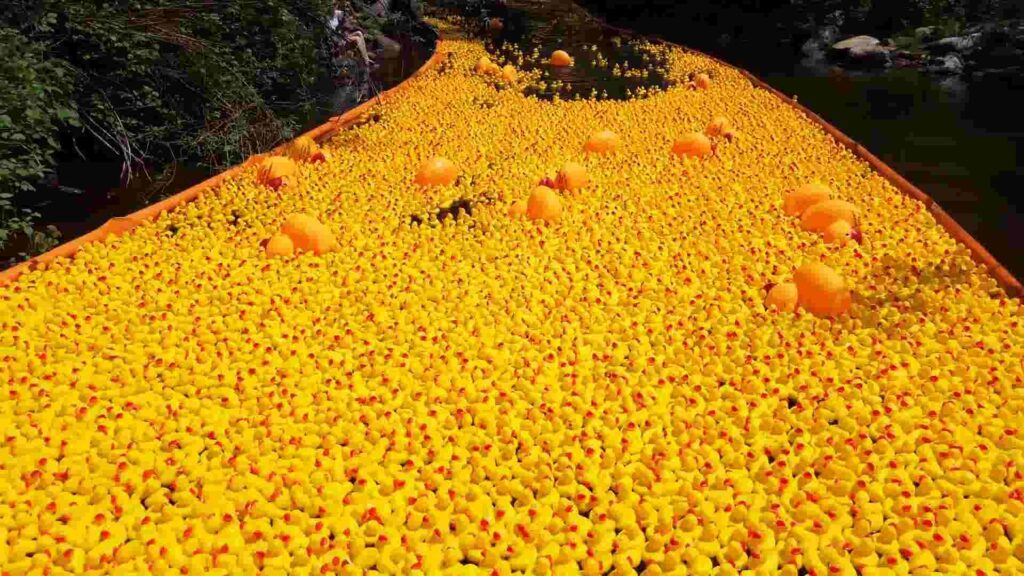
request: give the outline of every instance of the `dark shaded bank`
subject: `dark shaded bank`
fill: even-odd
[[[465,27],[476,32],[489,52],[512,62],[522,71],[539,72],[545,85],[541,88],[528,88],[527,93],[543,99],[625,99],[666,89],[670,85],[665,75],[666,62],[651,57],[639,49],[635,40],[644,40],[641,36],[634,38],[616,34],[602,26],[584,9],[569,0],[517,0],[510,2],[468,3],[457,0],[440,0],[437,7],[439,14],[462,18]],[[529,54],[548,55],[556,50],[565,50],[574,57],[573,67],[556,68],[530,61],[518,62],[517,55]]]
[[[581,0],[581,4],[610,24],[704,51],[750,71],[781,91],[798,97],[799,101],[876,154],[880,158],[932,197],[1018,278],[1024,277],[1024,116],[1019,109],[1024,99],[1024,78],[1014,73],[941,76],[910,68],[869,71],[845,70],[823,60],[800,50],[808,37],[795,24],[789,28],[773,17],[754,25],[749,15],[736,12],[735,6],[723,8],[721,15],[686,13],[686,4],[646,3],[639,9],[635,3],[610,0]]]

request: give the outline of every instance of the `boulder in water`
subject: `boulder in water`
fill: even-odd
[[[881,41],[874,37],[863,35],[846,39],[831,45],[829,53],[832,57],[850,64],[864,66],[886,66],[890,64],[889,49],[881,43]]]

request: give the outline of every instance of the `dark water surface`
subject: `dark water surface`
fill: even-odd
[[[695,27],[680,2],[672,14],[638,14],[620,6],[627,2],[580,0],[609,23],[697,49],[744,68],[786,94],[797,96],[800,102],[864,146],[937,201],[952,216],[1019,279],[1024,276],[1024,78],[997,74],[979,76],[939,76],[908,68],[866,72],[842,71],[819,59],[809,59],[773,25],[737,27],[735,18],[710,19]],[[568,0],[553,0],[552,6]]]
[[[545,82],[561,82],[561,88],[527,92],[548,100],[555,96],[565,99],[596,97],[600,99],[626,99],[636,94],[639,89],[654,91],[668,89],[669,83],[663,72],[667,63],[642,52],[631,40],[644,38],[640,36],[614,34],[600,24],[586,11],[569,0],[514,0],[491,14],[503,19],[502,31],[485,34],[487,51],[507,59],[517,50],[528,57],[525,62],[516,62],[516,69],[528,71],[539,70]],[[567,51],[574,59],[573,67],[556,68],[547,64],[550,54],[559,49]],[[630,70],[629,74],[615,74],[615,67]]]

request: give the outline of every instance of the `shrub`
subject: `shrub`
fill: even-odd
[[[48,59],[39,45],[29,41],[15,30],[0,28],[0,249],[6,245],[14,234],[23,233],[33,240],[32,221],[36,213],[18,207],[17,196],[31,191],[34,183],[42,179],[53,168],[53,157],[60,147],[59,132],[63,126],[78,126],[78,117],[71,96],[73,83],[70,72],[61,61]]]
[[[183,158],[217,170],[292,137],[316,104],[316,87],[328,74],[326,18],[331,14],[332,0],[227,0],[215,3],[162,0],[9,0],[0,14],[0,195],[0,222],[15,222],[23,230],[32,215],[13,206],[27,204],[14,194],[28,195],[54,165],[56,156],[79,154],[94,160],[122,161],[127,176],[145,165],[157,165]],[[11,233],[0,233],[0,249]]]

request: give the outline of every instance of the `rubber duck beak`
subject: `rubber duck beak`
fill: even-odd
[[[863,240],[863,236],[862,232],[859,228],[855,228],[850,231],[849,236],[852,240],[857,242],[858,244],[862,244]]]
[[[768,282],[770,283],[765,284],[763,288],[763,290],[766,294],[772,290],[776,285],[776,283],[772,282]]]

